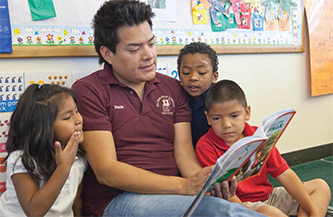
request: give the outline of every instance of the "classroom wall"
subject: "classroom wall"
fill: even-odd
[[[219,55],[219,79],[227,78],[237,81],[245,91],[248,101],[252,108],[252,114],[249,123],[253,125],[258,125],[265,116],[275,111],[293,107],[297,113],[282,137],[277,146],[281,153],[285,153],[323,145],[333,143],[333,94],[314,97],[311,97],[310,88],[310,79],[308,46],[305,46],[305,53],[248,54]],[[102,67],[98,64],[98,57],[94,58],[35,58],[13,59],[0,59],[0,73],[14,72],[68,72],[68,71],[89,73]],[[169,70],[177,68],[176,62],[177,56],[160,56],[157,63],[164,64],[168,64]],[[305,37],[305,44],[309,43]]]

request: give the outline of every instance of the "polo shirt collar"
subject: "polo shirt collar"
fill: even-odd
[[[251,127],[246,121],[245,123],[245,127],[243,133],[245,136],[245,137],[252,136],[254,133],[256,128]]]
[[[104,63],[103,70],[101,70],[101,72],[99,76],[100,79],[102,84],[104,85],[113,84],[117,84],[121,86],[127,86],[118,81],[118,80],[114,75],[112,70],[112,66],[110,64],[106,63]],[[160,83],[160,81],[156,76],[151,80],[146,82],[146,85],[153,85],[157,83]]]
[[[203,93],[197,103],[196,101],[195,101],[193,97],[188,94],[189,98],[189,104],[192,111],[198,110],[201,107],[205,107],[205,99],[208,92],[211,87],[212,87],[213,83],[212,83],[210,87],[206,90],[207,91]]]

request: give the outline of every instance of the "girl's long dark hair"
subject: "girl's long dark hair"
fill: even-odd
[[[56,119],[59,105],[66,97],[71,96],[77,104],[74,94],[71,89],[57,85],[45,84],[46,85],[31,84],[25,91],[20,98],[10,120],[10,125],[6,147],[8,154],[7,158],[14,151],[19,150],[23,150],[22,158],[22,162],[30,175],[34,178],[48,180],[51,176],[56,168],[53,127]]]

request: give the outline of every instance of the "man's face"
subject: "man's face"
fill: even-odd
[[[133,86],[139,85],[154,78],[156,73],[155,69],[157,60],[156,49],[154,42],[154,36],[149,25],[147,21],[146,21],[136,26],[123,26],[119,28],[117,32],[120,40],[116,47],[116,53],[108,52],[106,58],[104,57],[112,66],[114,74],[119,81],[124,84],[128,86],[133,88]]]

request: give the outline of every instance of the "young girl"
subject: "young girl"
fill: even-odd
[[[78,110],[76,101],[72,91],[70,89],[56,85],[44,85],[32,84],[26,90],[20,98],[10,120],[10,126],[6,148],[8,153],[7,160],[7,173],[6,190],[0,198],[0,216],[67,216],[80,215],[81,208],[80,204],[74,204],[74,200],[80,201],[80,193],[79,186],[82,180],[84,171],[86,167],[85,161],[78,151],[78,145],[83,141],[82,124],[82,118]],[[77,207],[77,212],[73,213],[72,207]]]

